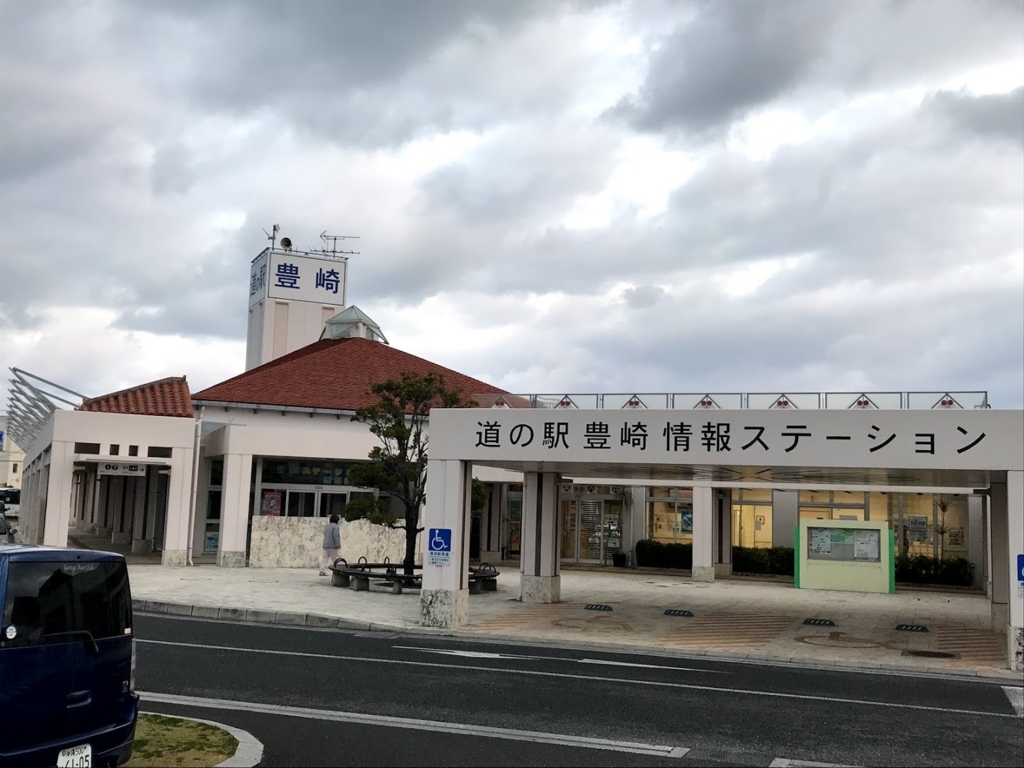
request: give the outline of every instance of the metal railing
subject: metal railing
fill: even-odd
[[[989,409],[988,393],[984,391],[915,391],[911,392],[824,392],[690,393],[632,393],[492,394],[472,395],[478,406],[486,408],[653,409],[663,410],[686,409],[770,409],[793,410],[854,409],[896,410],[907,409]]]
[[[16,444],[23,450],[28,451],[53,412],[68,406],[75,408],[80,406],[85,397],[67,388],[12,366],[7,408],[8,420],[8,432]]]

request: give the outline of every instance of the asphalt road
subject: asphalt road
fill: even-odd
[[[138,615],[135,628],[138,645],[137,683],[145,710],[205,718],[246,729],[265,744],[264,765],[767,765],[783,760],[854,766],[889,765],[1024,765],[1024,724],[1001,685],[984,682],[818,670],[460,640],[410,635],[325,631]]]

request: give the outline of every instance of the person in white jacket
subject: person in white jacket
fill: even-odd
[[[323,576],[327,575],[326,569],[340,556],[340,551],[341,545],[339,519],[338,515],[331,515],[324,533],[322,554],[319,563],[319,575]]]

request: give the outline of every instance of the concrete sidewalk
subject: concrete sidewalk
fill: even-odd
[[[518,602],[519,573],[505,567],[495,592],[469,596],[470,625],[449,631],[423,629],[419,624],[419,593],[413,590],[397,596],[378,588],[365,593],[330,586],[330,578],[317,576],[317,570],[197,567],[169,569],[159,565],[131,564],[130,569],[135,610],[202,617],[317,627],[403,631],[593,647],[613,650],[784,663],[818,667],[848,667],[991,678],[1021,684],[1024,675],[1006,670],[1006,636],[989,630],[989,601],[983,595],[912,591],[889,595],[792,589],[791,585],[735,579],[700,585],[682,577],[636,571],[562,571],[562,602],[551,606]],[[928,631],[896,631],[897,623],[925,626]],[[835,625],[805,624],[805,619],[829,620]],[[586,609],[589,604],[609,606],[611,611]],[[667,609],[693,615],[664,615]]]

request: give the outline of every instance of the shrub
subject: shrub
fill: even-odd
[[[902,583],[959,586],[973,586],[974,565],[964,558],[941,560],[925,555],[898,555],[895,560],[895,580]]]
[[[375,524],[392,525],[395,521],[395,517],[390,507],[390,500],[381,498],[364,497],[349,502],[344,510],[344,519],[350,522],[364,518]]]
[[[692,569],[692,544],[665,543],[654,540],[642,540],[637,542],[635,549],[637,565],[641,567],[649,567],[683,569]]]
[[[757,548],[741,547],[732,547],[732,558],[733,572],[738,573],[764,574],[794,576],[794,549],[790,547]]]

